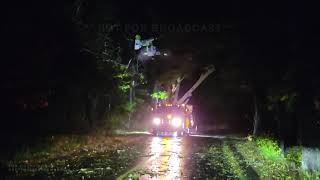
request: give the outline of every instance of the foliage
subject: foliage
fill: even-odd
[[[288,149],[285,156],[284,156],[277,143],[274,139],[267,137],[258,137],[253,139],[249,138],[245,139],[242,141],[229,141],[218,144],[212,144],[206,147],[201,148],[201,150],[195,154],[195,162],[198,169],[195,179],[226,179],[227,176],[230,179],[249,179],[245,176],[250,176],[250,172],[244,169],[249,166],[256,172],[260,179],[320,179],[320,171],[310,171],[304,170],[299,166],[292,166],[292,163],[301,164],[301,147],[295,147]]]
[[[252,141],[253,139],[252,135],[248,135],[246,139],[249,141]]]
[[[121,84],[123,85],[119,85],[119,89],[123,92],[126,92],[130,89],[130,85],[128,84]]]
[[[256,143],[258,146],[259,150],[262,155],[268,159],[270,159],[276,161],[281,159],[282,157],[282,151],[278,144],[274,139],[263,137],[257,137],[256,139]]]
[[[40,142],[39,142],[35,145],[31,146],[25,145],[16,153],[14,159],[16,160],[31,159],[35,159],[42,158],[50,156],[50,154],[55,153],[61,153],[61,154],[79,149],[79,148],[87,143],[87,137],[82,135],[61,135],[57,136],[54,136],[42,138]]]
[[[127,102],[125,106],[125,110],[131,113],[134,111],[137,105],[137,103],[135,102]]]
[[[285,157],[287,160],[288,161],[293,163],[295,168],[299,168],[301,167],[302,157],[302,147],[298,146],[294,146],[296,147],[291,147],[287,149],[286,150]]]
[[[107,126],[109,127],[107,128],[114,129],[122,127],[125,122],[126,119],[128,119],[127,114],[117,112],[113,112],[109,118],[108,121],[109,122]]]
[[[240,161],[239,157],[235,156],[234,153],[227,144],[224,144],[223,147],[223,151],[226,158],[227,162],[230,166],[231,171],[234,173],[237,178],[242,179],[246,179],[245,177],[245,173],[243,169],[241,167],[239,163]]]
[[[152,98],[163,100],[167,99],[169,95],[168,94],[166,91],[156,91],[158,92],[153,92],[151,95]]]
[[[129,116],[131,116],[130,118],[135,120],[135,116],[145,110],[144,108],[140,108],[144,105],[144,100],[139,98],[135,98],[132,102],[130,102],[126,99],[113,111],[109,117],[107,127],[108,128],[114,129],[127,127],[128,123],[129,123]]]
[[[274,89],[270,91],[268,96],[267,97],[267,109],[270,111],[276,110],[276,107],[281,104],[283,104],[285,108],[286,112],[293,112],[294,110],[298,95],[297,94],[294,90],[285,89],[283,90],[276,90]]]
[[[248,165],[254,168],[262,179],[268,178],[275,179],[292,179],[289,175],[289,171],[288,167],[284,158],[281,158],[278,153],[278,149],[275,143],[271,141],[267,140],[262,140],[265,138],[261,138],[263,139],[258,141],[260,145],[257,144],[257,141],[249,141],[237,142],[235,145],[237,149],[242,155],[245,159]]]
[[[245,175],[239,164],[239,159],[234,154],[228,145],[224,143],[219,144],[215,144],[208,147],[203,147],[200,151],[196,153],[195,160],[197,167],[198,171],[194,178],[195,179],[224,179],[228,176],[228,179],[245,179]]]
[[[114,64],[113,67],[116,71],[114,75],[113,74],[114,78],[118,81],[118,88],[121,92],[122,93],[127,93],[131,86],[131,84],[133,77],[132,73],[127,70],[126,66],[118,64]]]
[[[319,180],[320,178],[320,171],[315,171],[311,172],[313,171],[308,171],[300,169],[299,170],[299,175],[300,179],[315,180]]]
[[[320,171],[309,172],[308,170],[303,170],[301,166],[302,158],[302,147],[296,146],[297,147],[292,147],[286,150],[285,155],[281,150],[276,140],[268,137],[258,137],[252,141],[246,140],[242,142],[237,142],[236,145],[237,150],[241,153],[246,160],[250,166],[254,167],[255,169],[262,179],[268,178],[277,179],[298,179],[296,178],[305,179],[315,179],[320,178]]]

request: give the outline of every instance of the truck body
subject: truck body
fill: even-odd
[[[183,104],[179,105],[167,104],[158,104],[152,111],[152,126],[151,124],[152,129],[151,131],[153,135],[160,136],[168,136],[166,135],[175,136],[179,136],[188,135],[192,132],[196,131],[196,126],[194,117],[191,105],[187,105]]]

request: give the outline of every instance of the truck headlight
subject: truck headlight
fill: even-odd
[[[182,119],[178,117],[174,117],[172,120],[171,124],[176,127],[179,127],[182,123]]]
[[[159,125],[161,121],[159,117],[158,119],[157,117],[153,119],[153,123],[156,125]]]

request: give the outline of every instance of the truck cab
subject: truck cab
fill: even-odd
[[[159,104],[159,105],[152,109],[152,120],[151,124],[152,129],[151,131],[153,135],[160,136],[178,136],[189,135],[192,129],[196,128],[192,111],[192,106],[183,104],[179,105],[167,104]]]

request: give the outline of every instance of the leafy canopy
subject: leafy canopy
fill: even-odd
[[[151,95],[152,98],[163,100],[167,99],[169,95],[168,94],[166,91],[156,91],[158,92],[153,92]]]

